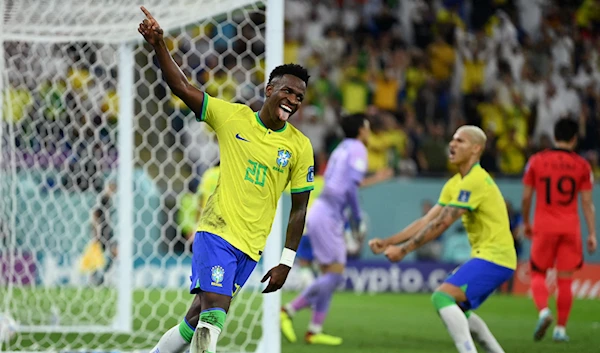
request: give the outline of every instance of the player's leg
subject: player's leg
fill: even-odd
[[[465,312],[468,322],[470,332],[474,341],[480,345],[488,353],[504,353],[504,351],[482,318],[472,311],[471,310]]]
[[[481,259],[470,259],[452,274],[446,280],[432,295],[432,301],[442,320],[445,324],[459,352],[476,352],[469,322],[464,312],[478,307],[482,302],[514,273],[513,269],[506,268]],[[475,327],[483,344],[494,352],[502,352],[502,349],[486,326],[484,330],[481,326],[482,320],[480,320],[479,327]],[[477,317],[472,320],[477,321]]]
[[[196,327],[198,323],[199,316],[201,311],[201,302],[200,295],[198,294],[194,296],[192,304],[191,304],[185,317],[180,323],[169,330],[162,336],[156,346],[151,351],[151,353],[180,353],[185,351],[188,347],[192,339]]]
[[[201,307],[202,309],[199,316],[199,320],[192,338],[190,348],[190,353],[216,353],[217,342],[223,328],[231,300],[231,296],[219,293],[207,292],[200,292]]]
[[[210,233],[198,232],[195,237],[192,264],[192,273],[190,291],[195,297],[183,321],[163,335],[159,342],[152,352],[169,353],[176,353],[183,352],[193,342],[190,352],[215,352],[217,340],[224,323],[231,299],[244,284],[257,264],[257,263],[219,237]]]
[[[475,344],[470,333],[468,321],[462,310],[457,303],[461,303],[467,300],[464,292],[461,288],[448,283],[444,283],[433,293],[431,299],[434,306],[440,316],[453,340],[459,352],[476,352]]]
[[[532,242],[530,264],[531,289],[533,300],[538,311],[538,320],[534,332],[534,341],[542,340],[553,321],[552,313],[548,307],[549,291],[547,287],[546,280],[547,270],[553,267],[556,256],[558,241],[558,237],[550,233],[543,234],[535,232]]]
[[[341,338],[328,335],[322,333],[322,326],[328,312],[332,296],[337,287],[342,283],[344,266],[346,258],[346,253],[343,235],[343,221],[332,219],[313,212],[309,220],[307,229],[312,245],[314,257],[318,263],[323,264],[321,274],[315,281],[290,303],[284,306],[281,315],[282,333],[290,342],[295,342],[296,338],[291,321],[296,312],[308,307],[313,307],[313,314],[305,340],[310,343],[317,344],[337,345],[342,343]]]
[[[572,285],[574,272],[583,266],[583,257],[581,239],[580,233],[562,236],[558,247],[556,264],[557,274],[557,285],[558,289],[557,302],[557,325],[554,330],[553,335],[553,340],[558,341],[568,341],[569,339],[566,333],[566,326],[572,306],[573,300]]]
[[[323,333],[323,324],[328,314],[333,295],[336,289],[340,286],[343,281],[343,274],[345,267],[344,263],[334,263],[321,266],[321,275],[315,280],[313,290],[315,294],[314,301],[313,314],[305,338],[306,342],[312,344],[337,345],[342,344],[342,338]]]
[[[196,235],[194,245],[194,258],[199,252],[202,263],[200,270],[199,287],[201,291],[201,309],[199,320],[190,347],[190,353],[216,353],[218,338],[223,329],[231,301],[235,297],[246,282],[256,267],[257,263],[247,255],[215,234],[201,232]],[[196,243],[200,243],[199,247],[196,247]],[[199,241],[200,236],[203,240]]]

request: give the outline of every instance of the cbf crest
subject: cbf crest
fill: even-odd
[[[277,154],[277,158],[276,162],[278,167],[282,168],[287,166],[291,157],[291,153],[287,150],[281,149],[279,149]]]
[[[212,279],[211,285],[213,286],[222,287],[222,283],[224,278],[224,269],[220,266],[213,266],[211,269],[211,281]]]

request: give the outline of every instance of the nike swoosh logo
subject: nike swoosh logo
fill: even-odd
[[[235,135],[236,138],[243,141],[247,142],[251,142],[250,141],[240,136],[239,133]]]

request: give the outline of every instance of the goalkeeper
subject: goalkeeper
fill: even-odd
[[[137,29],[154,49],[165,80],[171,89],[196,115],[196,119],[207,123],[215,132],[219,142],[221,159],[219,183],[215,191],[210,197],[204,210],[194,239],[190,293],[196,295],[183,321],[164,334],[152,352],[169,353],[183,352],[191,342],[190,352],[214,353],[232,299],[247,280],[260,258],[272,225],[278,201],[287,184],[291,182],[292,204],[285,245],[280,264],[267,272],[262,281],[270,280],[263,293],[273,292],[281,288],[289,274],[304,227],[307,206],[314,181],[313,151],[309,139],[286,121],[301,107],[309,76],[302,66],[290,64],[277,67],[271,72],[265,90],[266,99],[260,111],[255,113],[246,105],[229,103],[212,97],[190,84],[170,55],[163,39],[163,31],[147,9],[141,7],[146,17]]]

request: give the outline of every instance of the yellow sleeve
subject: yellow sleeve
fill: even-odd
[[[296,163],[292,164],[290,193],[298,193],[314,190],[314,178],[315,174],[314,169],[314,158],[312,145],[308,139],[305,139],[304,147],[300,150],[303,151],[298,155]]]
[[[452,198],[448,205],[467,209],[470,211],[476,210],[481,203],[485,196],[485,186],[486,182],[482,180],[475,175],[468,175],[459,182],[452,196]]]
[[[447,206],[445,205],[449,204],[452,199],[451,188],[451,184],[453,179],[449,179],[446,183],[442,189],[438,200],[438,204],[442,206]]]
[[[224,125],[227,120],[244,107],[243,105],[231,103],[217,98],[215,98],[204,92],[204,99],[200,115],[196,117],[196,121],[203,121],[216,131],[222,126]]]

